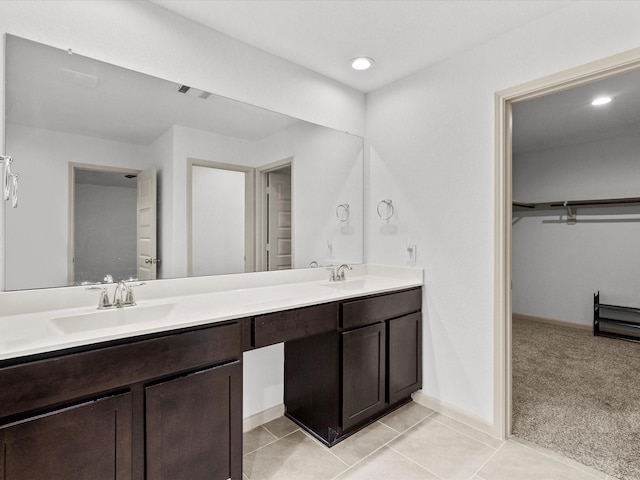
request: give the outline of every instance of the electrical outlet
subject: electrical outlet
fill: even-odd
[[[408,258],[407,256],[407,263],[410,264],[415,264],[417,260],[417,248],[416,244],[414,244],[407,242],[407,246],[406,246]]]
[[[327,240],[327,249],[330,257],[333,257],[333,251],[334,245],[332,240]]]

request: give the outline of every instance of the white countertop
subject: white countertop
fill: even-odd
[[[136,336],[242,318],[267,313],[423,285],[423,271],[419,269],[364,265],[357,265],[347,272],[347,281],[329,282],[327,271],[323,268],[241,274],[224,276],[154,281],[135,289],[137,306],[97,311],[99,292],[87,292],[85,287],[76,287],[0,293],[0,360],[9,359]],[[109,294],[113,294],[114,286],[108,286]]]

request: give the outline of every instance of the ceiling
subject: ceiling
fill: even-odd
[[[554,0],[334,0],[150,0],[162,7],[256,47],[364,92],[369,92],[533,21],[573,2]],[[369,71],[356,71],[350,68],[349,60],[358,56],[368,56],[376,61]]]
[[[205,0],[149,0],[162,7],[270,53],[281,57],[364,92],[369,92],[492,39],[578,1],[507,0],[239,0],[227,1]],[[640,133],[640,71],[626,74],[514,105],[513,153],[517,154],[618,136]],[[349,60],[357,56],[368,56],[375,59],[374,67],[367,71],[359,72],[350,68]],[[614,97],[613,103],[596,109],[589,104],[593,97],[605,93]]]
[[[177,93],[179,84],[149,76],[16,37],[7,36],[6,113],[7,123],[21,124],[147,146],[174,124],[247,140],[264,138],[298,121],[289,117],[214,95],[205,100]],[[426,36],[412,28],[406,29],[408,12],[412,11],[444,16],[444,12],[455,13],[459,5],[465,5],[473,11],[479,4],[488,11],[513,3],[523,6],[530,19],[551,9],[550,2],[395,1],[285,1],[184,1],[156,0],[175,9],[187,9],[192,16],[199,12],[220,13],[210,21],[225,23],[230,34],[240,14],[250,7],[255,10],[243,32],[260,37],[258,25],[276,23],[268,31],[283,30],[274,12],[281,12],[286,6],[290,13],[285,16],[288,23],[297,25],[302,22],[311,25],[302,36],[304,41],[290,41],[293,50],[313,52],[317,50],[328,59],[325,74],[333,69],[348,77],[372,73],[371,85],[383,83],[401,75],[379,59],[372,72],[352,72],[343,60],[354,55],[347,50],[377,56],[379,39],[366,40],[366,34],[354,35],[352,43],[337,25],[352,21],[354,30],[368,30],[356,16],[357,12],[368,11],[370,16],[385,25],[380,36],[394,39],[387,48],[392,51]],[[640,70],[628,73],[517,104],[513,108],[513,153],[517,154],[618,136],[640,134]],[[452,44],[461,45],[456,30],[446,34],[434,32],[426,34],[441,44],[440,48],[418,50],[431,52],[428,60],[451,50]],[[610,104],[597,108],[590,106],[592,97],[606,93],[615,99]],[[497,30],[499,21],[493,18],[482,35],[476,30],[476,38],[487,38]],[[342,15],[335,26],[328,22],[331,12]],[[334,39],[325,46],[320,45],[314,35]],[[324,12],[315,23],[306,20],[313,12]],[[285,31],[281,38],[290,38],[294,29]],[[308,36],[313,37],[308,49],[304,44]],[[267,19],[256,23],[254,16]],[[335,49],[338,38],[344,44]]]
[[[181,85],[76,54],[70,55],[66,51],[7,34],[6,49],[6,117],[7,123],[34,127],[140,145],[150,145],[170,128],[176,125],[244,140],[260,140],[297,123],[297,119],[213,94],[205,99],[177,92]]]
[[[570,145],[581,144],[614,137],[640,135],[640,70],[635,70],[538,98],[514,104],[512,125],[513,131],[512,142],[514,155]],[[613,100],[608,104],[595,107],[591,105],[591,101],[598,96],[610,96]]]
[[[89,169],[75,168],[75,184],[82,184],[124,188],[137,189],[137,176],[132,174],[118,173]]]

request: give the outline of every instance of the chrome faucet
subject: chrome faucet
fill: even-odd
[[[346,280],[346,276],[345,271],[347,269],[352,270],[352,266],[351,268],[348,264],[343,264],[339,266],[340,267],[330,269],[330,281],[342,281]]]
[[[99,310],[114,308],[119,308],[136,305],[135,298],[133,292],[132,287],[144,285],[144,282],[140,282],[131,284],[127,284],[124,280],[119,280],[114,291],[113,301],[109,300],[107,288],[105,287],[93,286],[87,287],[87,290],[101,290],[98,306]]]
[[[346,278],[345,269],[353,270],[352,269],[352,267],[347,264],[342,264],[337,268],[336,275],[336,279],[340,281],[345,280]]]
[[[131,288],[123,280],[119,280],[114,291],[114,295],[112,305],[117,308],[121,308],[125,306],[130,306],[135,305],[135,302]]]

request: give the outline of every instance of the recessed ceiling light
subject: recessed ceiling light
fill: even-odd
[[[610,103],[612,100],[612,98],[607,96],[602,96],[595,98],[591,103],[591,105],[596,106],[604,105]]]
[[[373,65],[374,61],[373,59],[366,57],[358,57],[351,60],[351,65],[353,69],[358,70],[367,70]]]

